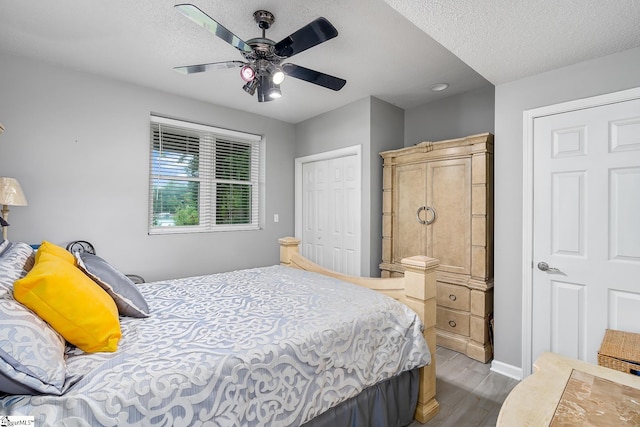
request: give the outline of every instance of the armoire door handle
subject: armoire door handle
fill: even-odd
[[[420,215],[421,211],[428,209],[425,207],[427,206],[420,206],[422,207],[418,208],[416,215],[418,223],[423,224],[423,225],[427,223],[426,221],[421,219]]]
[[[424,225],[428,225],[432,223],[436,220],[437,215],[435,209],[431,207],[423,206],[417,210],[416,216],[419,223]],[[425,213],[425,220],[421,219],[420,215],[421,211],[425,211],[428,213],[426,215]],[[431,219],[428,218],[428,214],[430,211],[431,213]]]
[[[427,215],[426,224],[428,225],[433,223],[436,219],[437,215],[435,209],[431,207],[426,207],[426,213],[431,212],[432,215],[430,220],[429,220]]]

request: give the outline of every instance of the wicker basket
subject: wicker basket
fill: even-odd
[[[614,330],[606,330],[598,355],[598,365],[631,374],[640,375],[640,334],[633,333]]]

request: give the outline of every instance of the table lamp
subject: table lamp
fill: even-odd
[[[4,224],[7,224],[9,212],[8,206],[27,206],[27,201],[23,191],[20,185],[16,179],[8,177],[0,177],[0,203],[2,206],[2,211],[1,211]],[[7,233],[8,229],[7,226],[3,226],[3,239],[7,240]]]

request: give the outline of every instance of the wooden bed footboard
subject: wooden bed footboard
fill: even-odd
[[[439,264],[439,260],[423,256],[416,256],[403,259],[402,264],[405,269],[405,277],[397,278],[366,278],[341,274],[324,268],[302,256],[299,252],[300,240],[292,237],[279,238],[280,250],[280,263],[287,266],[320,273],[381,292],[405,304],[418,314],[424,325],[424,335],[431,353],[431,364],[420,369],[420,382],[418,402],[414,419],[424,424],[438,413],[439,405],[435,399],[436,383],[436,334],[435,330],[436,318],[436,268]]]

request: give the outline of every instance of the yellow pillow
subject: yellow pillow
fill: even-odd
[[[51,254],[56,256],[74,265],[75,265],[75,256],[65,249],[50,242],[46,241],[43,241],[36,252],[35,260],[36,264],[39,260],[41,255],[45,253]]]
[[[121,333],[117,307],[112,298],[98,285],[75,266],[50,253],[43,252],[32,270],[22,279],[16,281],[14,285],[14,295],[17,300],[32,310],[47,322],[69,342],[86,352],[116,352]]]

